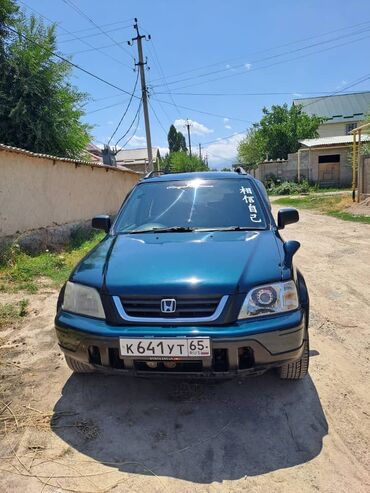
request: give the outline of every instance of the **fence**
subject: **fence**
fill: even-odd
[[[117,211],[124,198],[141,176],[130,170],[123,170],[77,160],[65,159],[37,154],[0,144],[0,237],[10,236],[41,228],[46,228],[89,220],[93,216],[100,213],[113,214]]]

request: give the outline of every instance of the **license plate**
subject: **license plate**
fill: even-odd
[[[160,339],[120,338],[120,353],[122,357],[143,357],[151,359],[166,358],[170,358],[181,359],[189,357],[205,357],[210,356],[210,338],[168,338]]]

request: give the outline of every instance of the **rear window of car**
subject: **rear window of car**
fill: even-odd
[[[217,180],[194,178],[194,179],[179,181],[175,180],[171,181],[144,182],[137,186],[122,209],[115,223],[115,232],[125,232],[163,228],[178,227],[206,230],[214,230],[238,227],[248,229],[265,229],[267,223],[263,207],[252,181],[245,178],[241,179],[227,179]]]

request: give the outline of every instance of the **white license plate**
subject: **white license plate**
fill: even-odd
[[[140,338],[120,338],[120,353],[122,357],[145,357],[150,359],[165,358],[173,358],[180,359],[188,357],[205,357],[210,356],[210,338],[166,338],[160,339],[154,338],[150,339]]]

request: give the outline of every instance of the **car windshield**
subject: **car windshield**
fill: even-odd
[[[120,233],[132,233],[178,231],[183,232],[197,230],[236,230],[249,229],[253,230],[266,228],[266,221],[259,197],[256,194],[252,182],[247,179],[232,179],[212,180],[195,178],[189,180],[179,181],[173,180],[142,183],[135,189],[122,209],[115,223],[115,232]]]

